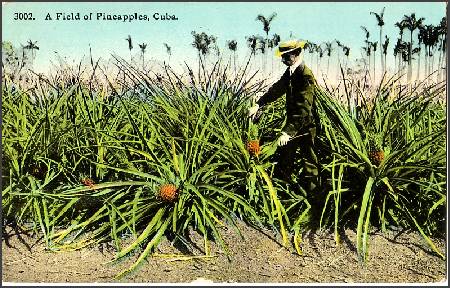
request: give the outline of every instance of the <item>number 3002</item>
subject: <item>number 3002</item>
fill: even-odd
[[[34,19],[32,15],[32,13],[14,13],[14,20],[34,20]]]

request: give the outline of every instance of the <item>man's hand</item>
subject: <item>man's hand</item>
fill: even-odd
[[[259,109],[259,105],[257,104],[255,104],[255,105],[249,108],[248,113],[248,117],[252,118],[252,120],[254,119]]]
[[[284,132],[282,132],[282,134],[278,140],[278,144],[279,146],[283,146],[287,144],[287,142],[291,140],[292,138],[291,136]]]

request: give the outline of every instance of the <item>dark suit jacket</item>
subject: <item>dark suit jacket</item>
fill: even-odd
[[[282,130],[292,137],[304,134],[308,134],[313,139],[316,133],[316,117],[314,92],[317,87],[317,83],[311,70],[302,62],[296,69],[291,76],[288,68],[280,79],[256,102],[261,106],[265,105],[276,100],[286,94],[286,124]]]

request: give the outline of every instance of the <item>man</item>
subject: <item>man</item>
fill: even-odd
[[[279,80],[258,100],[254,106],[249,109],[249,117],[254,118],[260,108],[267,104],[280,98],[281,96],[286,95],[286,123],[278,140],[278,145],[277,153],[278,163],[275,170],[275,176],[288,182],[292,182],[292,176],[299,176],[298,181],[301,187],[312,193],[318,186],[318,162],[314,147],[314,142],[316,134],[317,117],[314,100],[314,93],[317,88],[317,84],[312,71],[304,64],[302,51],[306,43],[305,41],[291,40],[279,45],[276,55],[282,58],[282,61],[288,68]],[[302,168],[302,172],[298,175],[299,170],[294,170],[296,160],[299,160],[299,168]]]

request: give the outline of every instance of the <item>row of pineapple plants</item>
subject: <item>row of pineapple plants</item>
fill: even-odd
[[[240,218],[252,225],[267,226],[277,230],[285,247],[292,246],[301,255],[301,233],[319,216],[322,227],[333,227],[339,244],[339,227],[354,226],[357,231],[357,247],[363,263],[367,256],[368,234],[372,225],[386,229],[391,225],[414,229],[420,232],[434,252],[443,257],[444,253],[436,248],[430,237],[441,231],[445,213],[445,106],[434,100],[443,93],[444,84],[405,93],[397,91],[395,78],[384,81],[373,98],[356,89],[348,89],[360,95],[336,95],[324,88],[316,95],[321,125],[318,147],[321,160],[321,176],[325,185],[320,204],[312,207],[309,195],[298,187],[292,187],[272,177],[276,137],[283,124],[282,100],[268,107],[258,123],[253,123],[246,117],[251,98],[268,83],[259,80],[243,66],[233,78],[229,76],[229,68],[218,61],[211,69],[203,68],[203,73],[194,73],[188,66],[186,75],[178,75],[165,66],[165,74],[154,78],[120,59],[115,59],[123,80],[120,84],[104,75],[107,85],[102,87],[92,80],[101,74],[94,69],[89,77],[70,75],[65,80],[40,77],[36,79],[36,86],[26,89],[4,76],[2,95],[2,150],[3,154],[2,181],[3,218],[34,230],[43,236],[49,249],[56,251],[78,249],[105,241],[113,241],[118,252],[113,262],[120,261],[135,253],[139,253],[137,260],[117,276],[121,277],[135,270],[153,253],[164,236],[190,246],[188,229],[194,229],[204,236],[204,253],[210,254],[210,241],[216,241],[229,256],[229,250],[220,232],[223,225],[231,225],[240,234],[235,222]],[[130,245],[124,247],[122,241],[124,234],[133,238]],[[365,104],[355,105],[355,99],[367,99]]]
[[[364,95],[364,91],[357,91],[358,95],[346,95],[349,105],[339,105],[325,89],[318,95],[323,129],[322,144],[331,150],[330,159],[323,168],[328,171],[332,185],[324,204],[321,222],[333,222],[335,229],[336,241],[339,242],[338,226],[351,221],[357,226],[357,251],[362,260],[366,260],[368,253],[368,236],[372,224],[384,231],[390,226],[411,228],[419,232],[432,250],[437,254],[444,258],[444,253],[437,248],[429,236],[445,232],[446,178],[446,110],[440,99],[445,95],[446,83],[439,83],[418,87],[413,90],[402,89],[398,82],[398,78],[383,79],[373,96]],[[353,105],[354,99],[362,99],[362,106]]]

